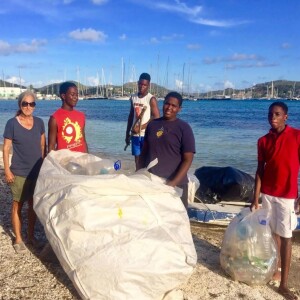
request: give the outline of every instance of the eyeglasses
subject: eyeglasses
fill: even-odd
[[[36,106],[36,102],[27,102],[25,101],[21,103],[21,106],[24,107],[28,107],[28,105],[31,107],[35,107]]]

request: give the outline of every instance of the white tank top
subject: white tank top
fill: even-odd
[[[138,94],[135,94],[131,96],[131,100],[133,105],[134,111],[134,119],[133,121],[134,123],[140,114],[143,108],[143,107],[147,107],[144,113],[142,120],[142,125],[146,123],[150,120],[151,116],[151,110],[150,101],[153,96],[151,93],[148,93],[147,95],[141,98],[138,97]],[[144,136],[145,134],[145,129],[141,130],[140,136]],[[139,136],[139,134],[135,134],[134,136]]]

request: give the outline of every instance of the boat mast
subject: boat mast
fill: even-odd
[[[124,92],[124,86],[123,88],[124,82],[124,65],[123,58],[122,56],[121,63],[121,74],[122,78],[121,81],[122,79],[121,85],[122,83],[121,89],[121,93],[123,98]]]
[[[80,90],[81,92],[80,83],[80,77],[79,72],[79,68],[77,65],[77,78],[78,90],[79,98],[81,95]]]
[[[183,94],[184,80],[185,66],[185,63],[183,64],[182,79],[181,94],[183,98]]]
[[[20,90],[20,94],[22,92],[21,85],[21,79],[20,70],[20,66],[19,69],[19,78]]]

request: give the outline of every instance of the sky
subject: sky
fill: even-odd
[[[39,87],[67,80],[75,80],[87,85],[108,84],[120,85],[124,82],[135,82],[143,71],[151,74],[151,81],[173,90],[182,90],[201,93],[226,88],[243,89],[259,83],[278,80],[287,80],[298,81],[300,68],[300,0],[205,0],[201,1],[175,0],[1,0],[0,9],[0,53],[1,79],[21,85]]]

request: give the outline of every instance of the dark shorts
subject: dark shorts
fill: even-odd
[[[19,176],[15,176],[14,182],[9,184],[9,185],[11,189],[13,200],[18,202],[22,202],[30,200],[33,198],[34,191],[36,183],[36,180],[31,180],[24,177]]]
[[[131,136],[132,153],[132,155],[137,156],[138,156],[142,153],[141,152],[143,145],[144,141],[144,137],[133,136],[132,138]]]

